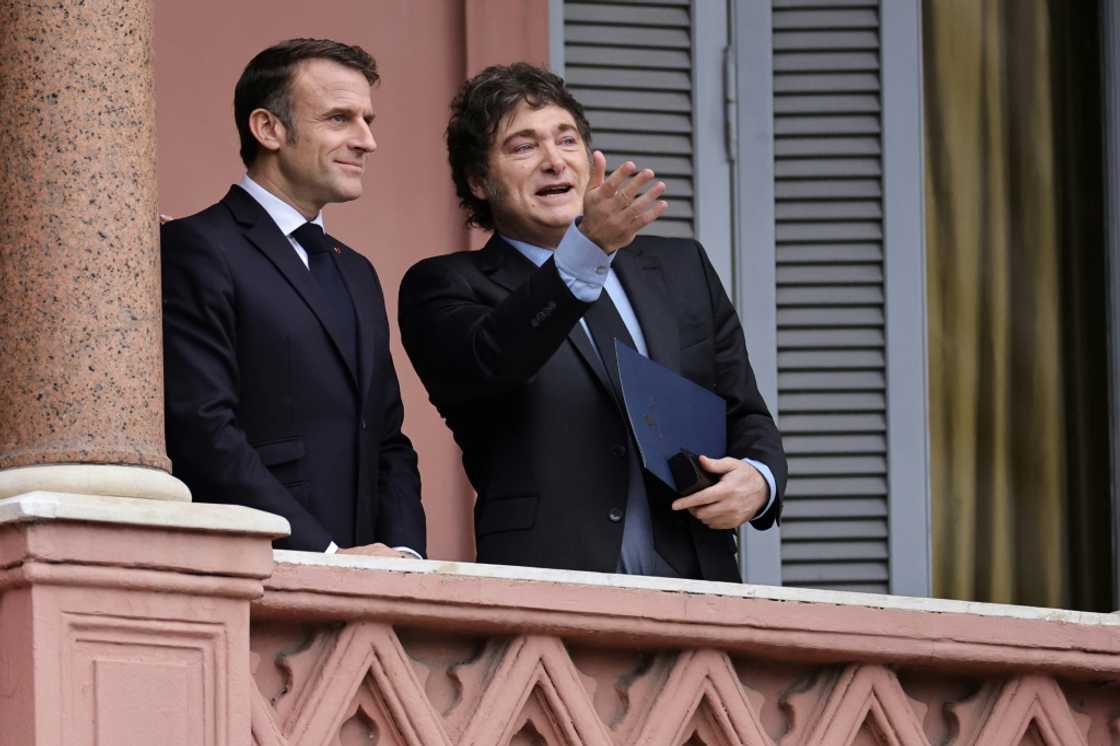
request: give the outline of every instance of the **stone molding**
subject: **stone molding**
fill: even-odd
[[[709,645],[730,651],[776,656],[804,662],[831,663],[853,660],[959,670],[1016,670],[1085,678],[1120,676],[1120,617],[1113,615],[843,593],[691,581],[670,581],[592,573],[572,573],[427,561],[330,556],[278,550],[276,570],[266,584],[267,594],[253,606],[257,618],[298,616],[308,620],[377,619],[418,626],[437,625],[482,634],[515,634],[542,629],[572,640],[596,640],[631,648]],[[352,578],[363,569],[382,570],[375,585],[355,585]]]
[[[45,492],[118,497],[180,502],[191,502],[191,493],[185,484],[165,471],[149,467],[106,464],[49,464],[0,469],[0,499],[36,492]]]
[[[287,535],[291,532],[287,520],[277,515],[241,506],[216,504],[187,504],[158,500],[88,494],[64,493],[36,490],[0,500],[0,525],[27,522],[64,521],[152,528],[162,528],[210,533],[255,535],[271,539]]]

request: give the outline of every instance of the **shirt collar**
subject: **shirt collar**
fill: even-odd
[[[254,198],[269,215],[285,236],[289,236],[297,229],[308,221],[298,210],[257,183],[245,173],[238,185]],[[318,215],[310,222],[315,223],[326,231],[321,210]]]
[[[521,241],[499,234],[500,237],[535,265],[538,267],[542,266],[548,259],[554,255],[554,251]]]

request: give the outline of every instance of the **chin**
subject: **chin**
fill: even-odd
[[[543,222],[553,227],[563,227],[565,228],[571,224],[573,220],[580,215],[581,210],[579,208],[583,205],[558,207],[550,211],[541,217]]]
[[[347,188],[337,189],[331,201],[337,203],[352,201],[361,197],[362,193],[362,188],[359,184],[357,187]]]

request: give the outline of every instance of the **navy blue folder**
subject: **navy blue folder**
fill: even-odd
[[[632,348],[616,339],[615,349],[625,407],[645,468],[672,489],[677,489],[669,465],[669,460],[683,449],[714,458],[726,456],[726,403],[723,398],[640,354]]]

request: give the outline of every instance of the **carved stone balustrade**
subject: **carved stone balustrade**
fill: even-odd
[[[1102,746],[1120,744],[1120,616],[857,594],[665,580],[464,564],[313,555],[276,551],[276,570],[251,608],[252,732],[258,746],[451,745],[476,746],[578,744],[610,745],[891,746]]]

